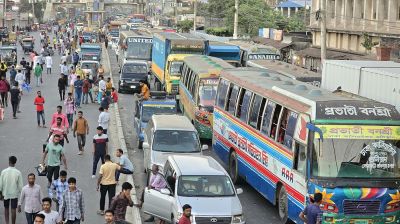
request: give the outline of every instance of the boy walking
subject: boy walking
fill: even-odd
[[[75,120],[73,124],[73,136],[77,138],[79,152],[78,155],[82,155],[83,154],[86,141],[86,135],[90,134],[89,133],[89,128],[87,120],[83,117],[83,113],[82,111],[78,111],[78,116]]]
[[[76,186],[76,180],[73,176],[68,179],[68,183],[69,187],[68,188],[63,194],[62,200],[59,212],[61,215],[66,224],[80,224],[81,221],[84,222],[84,211],[85,207],[84,203],[83,192],[79,189]]]
[[[107,135],[103,133],[103,128],[100,126],[98,126],[97,129],[97,133],[93,138],[93,162],[92,177],[93,179],[96,178],[95,173],[96,175],[97,165],[99,160],[101,159],[103,165],[104,163],[104,158],[107,153],[108,155],[108,137]]]

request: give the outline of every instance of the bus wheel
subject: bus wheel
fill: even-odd
[[[284,186],[282,186],[279,188],[278,197],[278,201],[277,199],[278,207],[277,205],[278,209],[279,217],[281,221],[281,223],[288,223],[288,198],[286,190]]]
[[[230,155],[229,160],[229,174],[234,184],[240,183],[239,182],[238,167],[238,163],[237,156],[236,152],[233,151]]]

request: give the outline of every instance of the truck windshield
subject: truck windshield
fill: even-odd
[[[173,76],[180,76],[181,74],[181,70],[183,65],[183,61],[172,61],[170,64],[170,69],[169,67],[170,73],[170,75]]]
[[[145,105],[147,104],[143,105],[142,114],[142,121],[144,122],[148,122],[153,114],[174,114],[176,113],[176,109],[175,105]]]
[[[154,151],[166,152],[189,153],[196,152],[200,152],[200,141],[197,132],[193,131],[166,130],[156,130],[153,142],[153,147],[152,147]]]
[[[317,177],[346,178],[400,178],[400,174],[399,170],[400,160],[399,154],[400,140],[358,139],[325,138],[324,136],[323,140],[315,138],[313,146],[312,159],[312,175]]]
[[[147,67],[146,65],[132,64],[127,64],[123,66],[122,73],[147,73]]]
[[[127,58],[142,59],[148,60],[152,58],[151,57],[152,43],[130,42],[132,43],[128,43],[127,51],[126,52],[126,56]]]
[[[214,197],[233,196],[235,195],[233,186],[228,176],[219,175],[215,175],[211,176],[207,175],[197,176],[181,176],[179,179],[177,194],[180,196],[191,197]]]
[[[203,106],[209,106],[213,105],[217,91],[218,83],[218,79],[212,79],[202,79],[200,80],[199,93],[199,104]]]

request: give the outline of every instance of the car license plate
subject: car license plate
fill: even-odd
[[[130,86],[131,89],[135,89],[137,87],[135,86]]]
[[[353,220],[355,221],[354,224],[368,224],[369,222],[369,220],[365,219],[361,219],[357,220]]]

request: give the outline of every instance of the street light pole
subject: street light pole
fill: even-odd
[[[194,14],[193,27],[193,31],[196,32],[196,28],[197,24],[196,25],[197,10],[197,0],[194,0]]]
[[[3,0],[3,17],[2,24],[3,22],[3,27],[5,27],[5,23],[6,11],[6,1],[8,0]]]
[[[234,8],[235,6],[234,22],[234,28],[233,39],[237,39],[238,37],[238,12],[239,4],[239,0],[235,0],[235,4]]]

